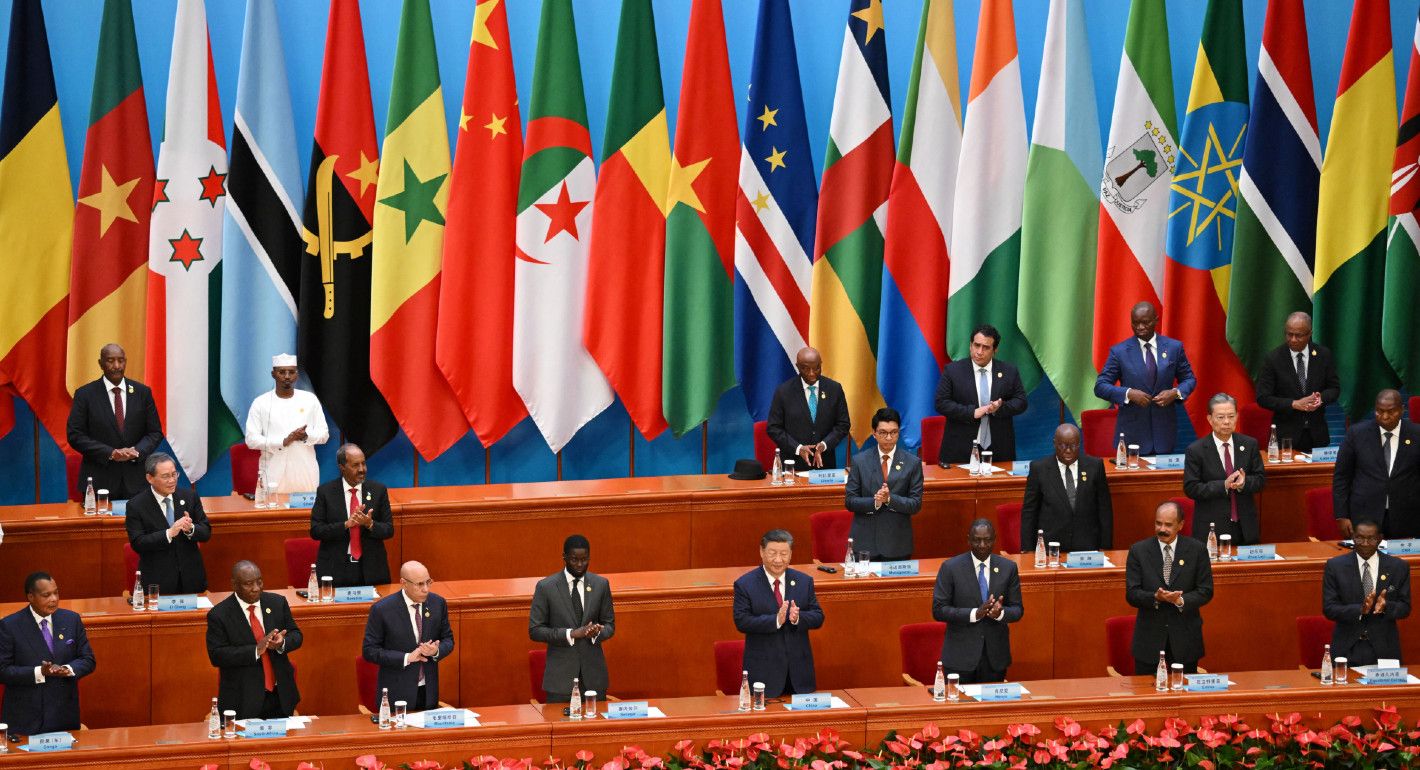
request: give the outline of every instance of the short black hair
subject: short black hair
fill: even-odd
[[[793,537],[791,533],[784,529],[773,529],[766,532],[762,537],[760,543],[762,549],[772,542],[779,542],[786,543],[792,547],[793,541]]]
[[[873,415],[871,419],[871,426],[875,431],[880,422],[894,422],[901,426],[902,420],[900,413],[896,410],[890,407],[884,407],[877,410]]]
[[[339,466],[345,466],[349,449],[359,449],[358,445],[348,442],[339,446],[336,453],[336,459]]]
[[[991,324],[980,324],[972,330],[968,343],[972,342],[977,334],[983,335],[993,340],[993,349],[999,348],[1001,337],[999,330]]]
[[[25,594],[28,596],[34,594],[39,581],[53,581],[52,577],[49,573],[42,571],[36,571],[27,576],[25,582]]]
[[[1372,518],[1367,517],[1364,517],[1353,520],[1353,530],[1363,525],[1368,525],[1376,528],[1377,532],[1380,533],[1381,526],[1379,522]]]
[[[584,536],[580,534],[575,534],[568,536],[564,541],[562,555],[569,556],[574,549],[584,549],[590,552],[590,544],[588,539]]]

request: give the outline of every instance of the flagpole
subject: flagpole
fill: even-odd
[[[701,474],[704,475],[708,473],[708,420],[701,423],[700,427],[701,435],[701,451],[702,455],[701,470]]]
[[[413,471],[412,484],[415,488],[419,486],[419,479],[420,457],[418,450],[411,445],[411,451],[413,459]]]
[[[491,484],[491,447],[484,447],[485,473],[484,484]]]
[[[634,478],[636,476],[635,461],[635,440],[636,430],[634,420],[629,420],[628,425],[629,453],[629,476]]]
[[[34,478],[35,504],[41,503],[41,484],[40,451],[39,447],[40,439],[40,420],[37,412],[34,412],[32,425],[33,435],[33,456]],[[68,484],[67,470],[65,476],[67,488]],[[65,500],[69,499],[66,490]]]

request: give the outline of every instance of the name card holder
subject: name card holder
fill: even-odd
[[[312,492],[306,492],[292,493],[288,495],[288,508],[311,508],[314,504],[316,493]]]
[[[1184,467],[1184,455],[1180,454],[1157,455],[1151,467],[1154,469],[1180,469]]]
[[[179,594],[177,595],[170,595],[160,596],[157,603],[157,610],[162,611],[187,611],[199,609],[198,597],[194,594]]]
[[[250,738],[263,738],[286,737],[288,732],[288,721],[284,718],[263,720],[257,719],[248,720],[244,729],[238,733],[241,737]]]
[[[461,727],[465,725],[466,713],[464,709],[447,708],[431,710],[424,713],[424,724],[426,728],[440,728]]]
[[[27,744],[20,747],[31,752],[47,752],[64,751],[72,749],[76,738],[69,732],[51,732],[35,735],[31,735]]]
[[[1090,551],[1082,551],[1072,552],[1067,555],[1066,566],[1072,568],[1101,568],[1106,566],[1104,553],[1096,550]]]
[[[126,500],[114,500],[110,502],[111,508],[107,515],[119,517],[126,517],[126,508],[128,501]]]
[[[1243,545],[1237,546],[1234,561],[1271,561],[1276,559],[1276,546],[1272,544],[1264,545]]]
[[[837,485],[846,484],[846,473],[841,469],[827,468],[825,469],[816,469],[803,472],[801,475],[806,476],[810,484],[815,485]]]
[[[794,694],[791,699],[790,708],[795,711],[804,710],[823,710],[832,708],[832,694],[825,692],[816,692],[803,694]]]
[[[1359,681],[1364,684],[1375,685],[1392,685],[1408,683],[1408,669],[1404,667],[1371,667]]]
[[[1398,539],[1388,541],[1386,551],[1389,555],[1413,555],[1420,554],[1420,539],[1412,538]]]
[[[1209,674],[1185,674],[1186,683],[1185,690],[1192,692],[1205,692],[1226,691],[1231,682],[1226,674]]]
[[[1311,454],[1311,461],[1315,463],[1318,462],[1335,462],[1339,447],[1324,447],[1315,449]]]
[[[899,561],[882,562],[880,574],[883,577],[893,577],[916,576],[919,574],[919,564],[918,560],[905,560]]]
[[[615,719],[646,718],[649,714],[649,701],[616,701],[607,703],[606,719]]]
[[[1027,477],[1029,474],[1030,461],[1026,460],[1013,461],[1010,471],[1010,476]]]
[[[988,702],[1013,701],[1021,699],[1021,684],[1013,682],[1006,683],[982,684],[978,698],[979,701]]]
[[[335,603],[356,603],[372,601],[377,598],[377,592],[374,586],[348,586],[335,589],[334,599]]]

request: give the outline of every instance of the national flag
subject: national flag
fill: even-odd
[[[1161,331],[1181,341],[1193,362],[1198,391],[1206,396],[1224,391],[1245,404],[1254,401],[1252,379],[1226,339],[1234,223],[1238,204],[1238,184],[1248,118],[1247,72],[1241,0],[1208,0],[1172,183],[1166,245],[1164,306],[1172,310],[1162,315]],[[1207,433],[1208,397],[1187,400],[1186,407],[1198,436]]]
[[[776,386],[794,375],[796,354],[808,344],[810,299],[818,187],[811,161],[789,0],[760,0],[739,173],[739,191],[736,204],[735,281],[736,372],[750,413],[754,420],[766,420]]]
[[[1387,248],[1381,340],[1384,353],[1406,388],[1412,393],[1420,389],[1420,314],[1415,307],[1417,289],[1420,285],[1420,224],[1416,221],[1420,208],[1420,181],[1417,177],[1420,160],[1420,19],[1418,19],[1412,43],[1408,77],[1391,181],[1390,213],[1391,219]]]
[[[562,450],[580,428],[612,403],[612,388],[582,343],[587,271],[587,242],[592,219],[595,177],[571,0],[544,0],[542,11],[518,201],[513,357],[513,381],[537,427],[554,453]]]
[[[153,197],[154,165],[145,99],[130,0],[106,0],[101,21],[88,128],[74,216],[73,263],[69,278],[67,388],[71,392],[95,378],[98,350],[107,343],[118,342],[126,352],[128,377],[145,379],[145,314],[149,225]]]
[[[1099,205],[1097,182],[1102,170],[1102,156],[1083,0],[1052,0],[1047,21],[1045,49],[1027,169],[1022,219],[1019,296],[1016,321],[1065,405],[1078,421],[1081,411],[1105,406],[1092,392],[1097,373],[1092,364],[1091,343]]]
[[[1317,198],[1322,152],[1319,138],[1303,3],[1275,2],[1268,5],[1238,188],[1239,198],[1234,236],[1227,337],[1247,370],[1259,374],[1268,352],[1276,346],[1278,333],[1290,312],[1310,312],[1315,254]]]
[[[986,322],[996,327],[1002,338],[996,355],[1018,367],[1024,388],[1029,392],[1039,381],[1041,372],[1028,343],[1017,325],[1017,300],[1019,283],[1022,213],[1029,146],[1011,0],[985,0],[981,6],[956,189],[946,340],[948,354],[955,359],[968,358],[972,329]]]
[[[1386,356],[1377,354],[1375,341],[1381,339],[1386,247],[1385,242],[1391,172],[1397,128],[1396,96],[1388,3],[1383,0],[1355,0],[1319,186],[1316,274],[1314,281],[1314,335],[1332,349],[1342,376],[1340,403],[1352,420],[1370,413],[1377,391],[1398,384]],[[1413,292],[1408,292],[1407,301],[1414,303]]]
[[[1177,155],[1177,128],[1165,7],[1159,0],[1132,0],[1118,77],[1102,178],[1093,321],[1093,362],[1096,369],[1104,367],[1110,346],[1131,336],[1130,311],[1136,303],[1147,301],[1163,314],[1165,225],[1167,221],[1169,190]]]
[[[684,64],[676,135],[667,193],[663,362],[662,367],[662,409],[671,430],[679,437],[709,418],[722,394],[734,386],[734,253],[739,143],[734,100],[720,0],[693,0]]]
[[[272,355],[296,352],[297,301],[304,244],[299,210],[303,197],[285,63],[274,0],[249,0],[246,9],[228,183],[229,196],[223,230],[222,337],[221,390],[227,405],[243,426],[252,400],[272,388],[269,363]]]
[[[824,375],[843,384],[855,441],[864,442],[871,432],[871,414],[885,403],[876,383],[878,333],[883,267],[884,220],[895,161],[882,0],[852,0],[844,34],[819,203],[811,298],[810,343],[822,353]]]
[[[503,0],[483,0],[476,5],[467,72],[447,208],[435,351],[436,362],[458,399],[468,421],[485,447],[491,447],[528,414],[512,383],[515,228],[519,177],[523,143],[506,10]]]
[[[3,98],[0,102],[0,245],[0,270],[6,278],[0,284],[0,384],[26,401],[60,448],[68,452],[65,427],[71,401],[58,355],[65,347],[74,199],[71,188],[47,36],[40,0],[13,0]],[[13,426],[13,404],[8,419]]]
[[[885,400],[903,414],[902,434],[911,441],[919,440],[921,418],[935,414],[933,394],[943,366],[947,363],[946,342],[947,300],[955,190],[962,138],[955,31],[952,0],[927,0],[923,7],[895,167],[889,195],[878,341],[877,380]]]
[[[332,0],[303,221],[304,252],[298,303],[298,357],[319,399],[347,440],[360,445],[368,457],[395,436],[397,426],[388,405],[370,378],[371,237],[379,162],[358,0]]]

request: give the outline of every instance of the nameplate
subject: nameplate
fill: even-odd
[[[1226,691],[1231,681],[1226,674],[1185,674],[1186,683],[1185,687],[1186,691],[1199,692]]]
[[[198,597],[194,594],[180,594],[178,595],[168,595],[160,596],[157,602],[157,610],[162,611],[187,611],[199,609]]]
[[[613,719],[644,718],[649,715],[649,701],[614,701],[607,704],[606,718]]]
[[[1013,461],[1010,471],[1011,476],[1026,477],[1029,475],[1030,461],[1028,460]]]
[[[832,708],[832,694],[827,692],[813,692],[815,693],[796,694],[792,695],[790,706],[792,710],[823,710]]]
[[[1413,555],[1420,554],[1420,539],[1412,538],[1389,540],[1387,544],[1386,553],[1393,555]]]
[[[833,485],[846,484],[846,472],[841,469],[830,469],[816,469],[803,472],[799,475],[805,476],[808,480],[810,484],[821,485]]]
[[[1180,454],[1168,454],[1166,455],[1158,455],[1153,459],[1152,466],[1155,469],[1180,469],[1184,467],[1184,455]]]
[[[126,508],[128,501],[126,500],[116,500],[111,502],[111,508],[107,515],[123,517],[126,516]]]
[[[288,720],[283,718],[265,720],[257,719],[247,720],[244,730],[239,733],[240,737],[251,738],[261,738],[286,737],[288,730]]]
[[[32,752],[46,752],[63,751],[72,749],[76,738],[69,732],[51,732],[35,735],[31,735],[25,749]]]
[[[915,576],[919,574],[919,562],[916,560],[905,560],[901,561],[891,561],[882,563],[880,573],[881,577],[892,577]]]
[[[1378,685],[1392,685],[1408,683],[1408,669],[1404,667],[1388,667],[1384,668],[1376,666],[1368,669],[1365,676],[1360,681],[1365,684]]]
[[[1236,561],[1271,561],[1276,559],[1276,546],[1272,544],[1265,545],[1240,545],[1236,547],[1236,552],[1233,558]]]
[[[1070,552],[1067,557],[1066,566],[1073,568],[1100,568],[1106,566],[1105,556],[1102,551],[1084,551]]]
[[[288,496],[288,508],[312,508],[315,502],[316,492],[308,492],[290,493]]]
[[[1021,699],[1021,686],[1018,682],[1005,683],[984,684],[980,686],[980,693],[977,699],[981,701],[1012,701]]]
[[[1339,447],[1328,447],[1314,449],[1311,455],[1311,461],[1315,463],[1320,462],[1335,462]]]
[[[424,716],[424,724],[426,728],[437,728],[460,727],[464,726],[466,714],[465,709],[457,709],[450,708],[425,711]]]
[[[334,601],[338,603],[355,603],[372,601],[377,598],[377,592],[374,586],[350,586],[334,588]]]

